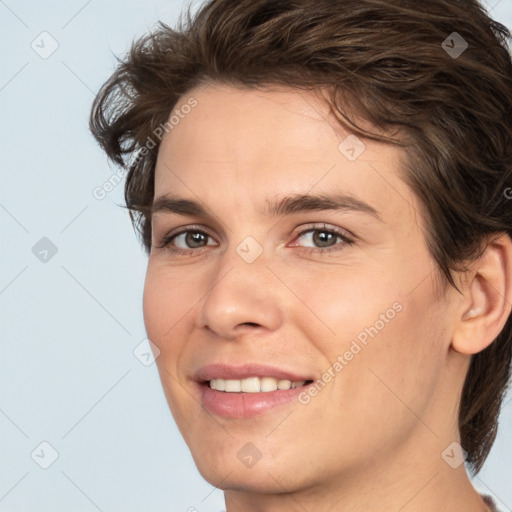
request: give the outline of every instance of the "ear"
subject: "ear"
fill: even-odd
[[[512,240],[507,234],[503,234],[489,243],[481,257],[471,266],[463,285],[461,301],[452,340],[452,348],[457,352],[470,355],[475,354],[485,349],[501,332],[512,310]]]

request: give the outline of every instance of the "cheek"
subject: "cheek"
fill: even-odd
[[[326,355],[333,358],[349,349],[352,340],[358,337],[363,343],[370,338],[369,329],[375,332],[375,324],[379,332],[387,330],[388,326],[400,313],[396,310],[401,308],[400,300],[404,294],[400,292],[401,285],[388,273],[387,277],[383,276],[382,268],[372,267],[358,268],[354,265],[347,267],[341,266],[328,266],[320,272],[310,273],[306,271],[286,276],[288,283],[292,283],[293,289],[300,301],[286,313],[292,313],[295,322],[312,342]]]
[[[383,408],[406,420],[410,413],[394,392],[406,403],[424,408],[430,391],[435,389],[435,381],[442,366],[446,344],[445,327],[442,323],[444,304],[433,300],[434,292],[429,278],[419,287],[418,268],[388,265],[359,271],[345,272],[341,268],[337,276],[331,269],[331,275],[319,274],[313,279],[300,280],[296,276],[294,283],[297,295],[303,299],[308,311],[302,306],[297,308],[293,321],[316,347],[316,355],[322,354],[318,371],[336,374],[329,392],[336,403],[349,403],[363,415],[371,415],[374,409],[377,419]]]
[[[157,340],[164,341],[172,339],[176,332],[184,328],[186,316],[201,297],[200,290],[195,287],[189,278],[180,277],[179,271],[172,271],[150,261],[146,274],[143,296],[143,313],[145,326],[149,337],[153,336]]]
[[[143,317],[147,335],[150,340],[157,345],[161,352],[166,349],[162,343],[165,332],[171,328],[172,324],[172,313],[168,314],[166,313],[174,311],[173,305],[169,304],[167,294],[163,287],[147,274],[144,288],[143,299]]]
[[[146,274],[143,296],[143,317],[147,336],[160,350],[159,356],[156,360],[163,382],[172,382],[171,378],[164,373],[170,372],[173,376],[177,375],[177,369],[180,355],[187,338],[186,327],[187,329],[187,313],[191,314],[191,309],[198,299],[197,294],[187,293],[192,287],[183,285],[175,274],[164,270],[150,264]]]
[[[182,385],[178,384],[178,372],[181,360],[187,340],[187,313],[192,314],[191,308],[198,300],[197,293],[187,292],[194,289],[188,282],[184,283],[176,273],[150,262],[146,274],[143,296],[143,315],[147,336],[160,349],[160,355],[155,359],[163,389],[172,414],[180,430],[184,422],[184,411],[188,411],[189,416],[194,409],[189,393],[185,392]],[[182,432],[182,436],[186,437],[186,432]]]
[[[444,362],[446,341],[444,327],[441,322],[441,304],[429,303],[429,292],[422,294],[419,290],[416,295],[402,296],[399,301],[400,306],[389,321],[376,322],[381,312],[386,316],[386,300],[381,308],[373,309],[373,319],[362,329],[355,324],[353,331],[365,334],[365,344],[358,342],[357,334],[351,337],[361,348],[344,369],[336,393],[336,400],[346,404],[350,403],[353,414],[360,417],[357,422],[364,433],[370,438],[377,424],[381,435],[397,441],[404,438],[418,422],[418,418],[430,417],[432,400]],[[349,338],[345,343],[351,343]]]

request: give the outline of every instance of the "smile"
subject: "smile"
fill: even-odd
[[[297,381],[293,381],[285,379],[279,379],[271,377],[250,377],[239,380],[237,379],[223,379],[219,378],[208,381],[210,388],[219,391],[223,391],[229,393],[248,393],[271,392],[278,390],[286,390],[298,388],[313,381],[307,381],[303,380]]]

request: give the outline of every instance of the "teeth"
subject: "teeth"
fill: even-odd
[[[251,378],[242,379],[241,382],[241,390],[242,392],[251,393],[260,392],[260,379],[257,377],[249,377]]]
[[[260,385],[261,391],[266,392],[274,391],[278,389],[278,382],[276,379],[269,377],[265,377],[260,379]]]
[[[287,380],[279,380],[277,385],[279,390],[287,390],[291,388],[291,381]]]
[[[216,379],[215,385],[215,389],[221,391],[225,391],[225,385],[226,381],[223,379]]]
[[[210,388],[220,391],[231,392],[243,392],[247,393],[268,392],[279,390],[284,390],[293,389],[304,385],[306,381],[301,381],[293,382],[289,380],[280,380],[270,377],[251,377],[240,380],[222,379],[213,379],[209,381]]]
[[[224,390],[228,392],[241,392],[241,381],[237,380],[225,380],[225,386]]]

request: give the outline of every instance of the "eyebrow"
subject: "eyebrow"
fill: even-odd
[[[384,222],[378,211],[370,205],[353,196],[341,193],[323,193],[321,194],[296,194],[272,201],[268,199],[265,202],[266,210],[260,212],[267,216],[274,217],[312,211],[322,211],[326,210],[356,212],[367,214],[373,217],[380,222]],[[163,212],[184,215],[195,215],[205,217],[211,217],[203,205],[193,200],[166,194],[155,199],[151,208],[151,214]]]

